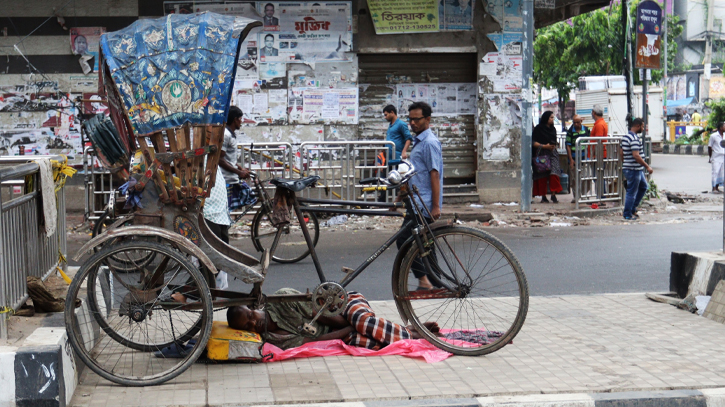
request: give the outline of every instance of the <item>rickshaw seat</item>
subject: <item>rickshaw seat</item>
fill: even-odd
[[[310,176],[305,178],[297,179],[292,179],[276,178],[270,181],[273,185],[287,189],[294,192],[298,192],[303,190],[308,187],[316,183],[320,178],[319,176]]]

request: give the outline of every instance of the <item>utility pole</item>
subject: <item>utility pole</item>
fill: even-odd
[[[632,66],[633,58],[631,47],[631,35],[629,20],[630,20],[629,11],[629,4],[628,0],[624,0],[622,3],[622,8],[621,21],[625,39],[624,46],[624,62],[623,60],[624,72],[627,89],[627,112],[629,117],[632,118],[633,110],[633,64]]]
[[[649,130],[648,125],[648,108],[647,101],[648,83],[649,69],[641,69],[642,75],[643,73],[642,80],[642,118],[644,121],[644,130],[642,133],[642,141],[646,138]]]
[[[521,187],[520,208],[521,212],[529,212],[531,207],[533,180],[532,160],[533,86],[533,68],[534,16],[534,0],[523,0],[523,56],[522,67],[523,73],[522,94],[523,92],[522,113],[521,160]]]
[[[700,101],[703,102],[709,99],[710,80],[711,74],[712,50],[713,27],[714,15],[714,0],[708,0],[707,4],[708,10],[706,38],[705,54],[703,63],[704,65],[704,95]]]
[[[665,0],[664,7],[663,36],[664,34],[664,65],[663,88],[664,99],[663,126],[664,131],[663,140],[667,140],[667,133],[668,129],[667,124],[667,103],[668,95],[667,97],[668,83],[668,32],[668,4],[670,0]]]

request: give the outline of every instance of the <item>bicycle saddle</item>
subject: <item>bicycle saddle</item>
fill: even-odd
[[[320,178],[319,176],[312,176],[299,179],[291,179],[277,178],[270,181],[273,185],[287,189],[294,192],[298,192],[310,186],[315,184]]]

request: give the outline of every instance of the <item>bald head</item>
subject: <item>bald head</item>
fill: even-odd
[[[582,127],[582,123],[583,119],[580,115],[574,115],[574,117],[572,119],[573,124],[574,128],[576,131],[580,131]]]

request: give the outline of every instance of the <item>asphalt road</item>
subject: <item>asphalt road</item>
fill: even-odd
[[[654,291],[659,292],[668,291],[669,281],[670,253],[674,251],[702,251],[722,249],[722,221],[704,221],[681,224],[588,226],[555,229],[550,227],[538,228],[487,228],[487,230],[505,242],[517,256],[527,276],[531,295],[554,295]],[[354,268],[377,249],[395,231],[334,231],[322,228],[317,250],[328,280],[340,280],[343,276],[341,270],[343,266]],[[359,291],[372,300],[391,300],[391,269],[397,250],[393,247],[379,257],[348,289]],[[313,289],[318,281],[312,261],[309,257],[296,264],[272,264],[264,285],[264,291],[269,294],[282,287],[292,287],[303,291],[307,288]],[[253,253],[250,243],[238,240],[233,243],[248,252]],[[247,290],[247,286],[238,281],[231,281],[231,289]]]

